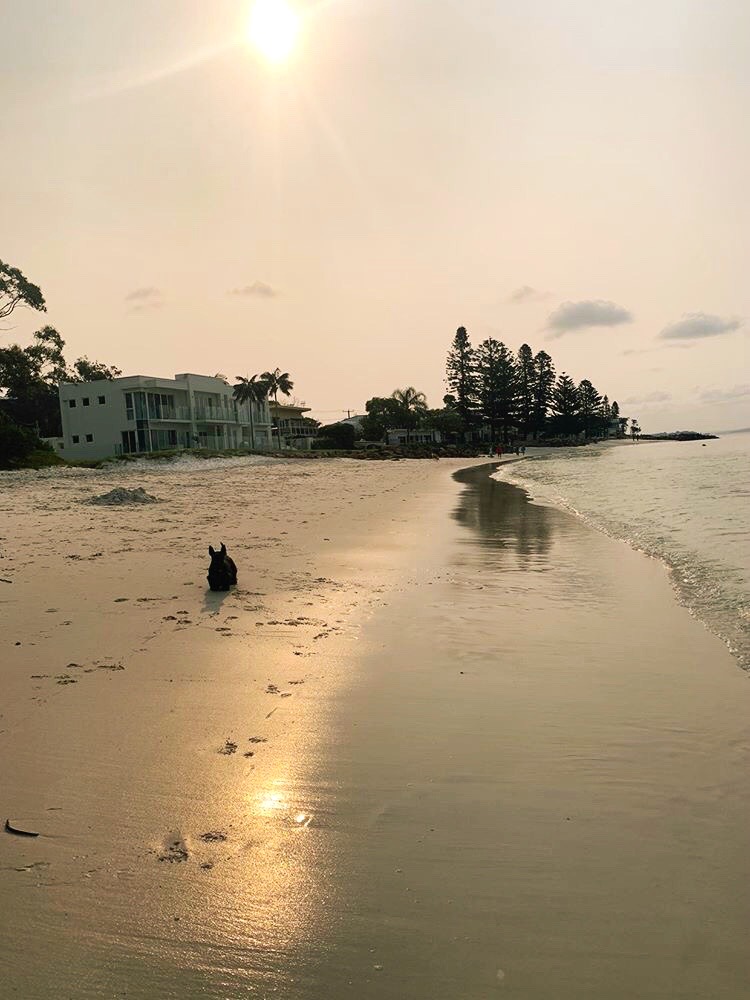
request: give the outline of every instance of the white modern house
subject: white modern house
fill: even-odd
[[[271,449],[271,421],[268,402],[236,404],[232,387],[220,378],[191,374],[177,374],[174,379],[142,376],[132,376],[81,383],[62,383],[59,390],[63,434],[56,446],[62,457],[73,459],[100,459],[118,455],[176,449],[206,448],[215,449]]]

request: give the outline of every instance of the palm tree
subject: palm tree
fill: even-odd
[[[272,372],[268,371],[263,373],[260,377],[266,383],[268,394],[273,397],[274,403],[278,405],[278,393],[281,392],[284,396],[289,396],[293,390],[294,384],[290,378],[289,373],[283,373],[278,367]],[[281,448],[281,430],[279,417],[277,414],[276,423],[279,451]]]
[[[260,404],[267,398],[269,391],[269,386],[264,377],[256,374],[251,377],[236,376],[236,385],[233,388],[233,397],[236,403],[241,405],[245,403],[249,403],[251,441],[251,448],[255,449],[254,425],[253,416],[253,404]]]
[[[424,393],[416,390],[412,385],[403,389],[397,389],[393,391],[391,398],[395,400],[401,409],[407,434],[407,444],[409,441],[411,428],[416,426],[420,418],[427,410],[427,401]]]
[[[273,397],[275,403],[279,402],[277,397],[279,392],[286,396],[290,396],[295,384],[290,379],[289,373],[282,373],[280,369],[276,368],[273,372],[264,372],[260,377],[266,384],[268,388],[268,394]]]

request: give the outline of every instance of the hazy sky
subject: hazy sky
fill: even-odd
[[[750,426],[750,374],[748,360],[750,236],[750,2],[739,0],[341,0],[298,5],[306,15],[298,48],[284,67],[270,68],[243,42],[250,0],[26,0],[6,7],[0,36],[4,137],[0,159],[1,256],[40,284],[48,300],[48,316],[16,313],[2,340],[23,340],[44,321],[59,328],[73,356],[83,353],[120,366],[126,374],[225,373],[231,377],[278,366],[292,374],[299,394],[323,420],[410,383],[441,405],[446,351],[457,325],[465,325],[476,342],[491,334],[515,349],[525,341],[552,354],[558,370],[590,380],[647,430]]]

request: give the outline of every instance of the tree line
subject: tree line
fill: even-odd
[[[366,415],[360,423],[364,438],[382,439],[390,429],[404,428],[408,435],[418,428],[437,429],[448,439],[469,441],[479,439],[508,444],[514,440],[608,436],[612,427],[618,436],[624,436],[628,419],[620,416],[618,403],[601,394],[588,378],[577,383],[566,373],[557,374],[551,355],[542,350],[536,353],[525,342],[516,353],[492,336],[473,347],[466,327],[457,328],[446,361],[446,382],[449,392],[444,396],[442,409],[429,410],[423,393],[412,387],[395,391],[388,397],[374,397],[366,402]]]
[[[588,378],[577,383],[564,372],[557,374],[551,356],[542,350],[535,354],[527,343],[514,352],[492,336],[473,346],[465,326],[457,329],[446,360],[446,382],[449,392],[443,397],[443,408],[429,409],[424,393],[411,386],[368,400],[359,433],[368,441],[384,440],[390,430],[405,429],[407,439],[420,428],[439,431],[446,441],[467,442],[479,440],[508,443],[515,440],[608,436],[614,426],[619,437],[625,435],[628,419],[620,416],[618,404],[599,392]],[[16,344],[0,348],[0,446],[2,451],[28,449],[38,436],[51,437],[61,434],[58,388],[62,382],[82,382],[120,377],[120,368],[82,357],[69,364],[64,357],[65,342],[55,328],[47,325],[35,332],[27,348]],[[46,313],[44,294],[17,269],[0,261],[0,320],[7,318],[19,306]],[[270,397],[277,401],[279,393],[289,397],[294,386],[289,374],[278,368],[248,377],[237,376],[233,392],[236,401],[261,403]],[[339,447],[352,447],[357,432],[348,425],[331,425],[319,429],[321,440]],[[631,431],[639,431],[635,419]]]

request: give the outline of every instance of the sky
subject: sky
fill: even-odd
[[[48,315],[15,311],[0,338],[23,343],[46,321],[62,332],[71,358],[83,354],[119,366],[126,374],[225,373],[230,378],[278,367],[291,373],[297,395],[325,422],[362,409],[366,399],[410,384],[425,392],[432,407],[442,405],[446,353],[458,325],[466,326],[475,344],[491,335],[515,349],[525,342],[552,355],[558,371],[589,380],[646,430],[719,430],[750,425],[750,280],[750,130],[750,4],[745,0],[329,0],[296,4],[302,20],[297,45],[286,61],[272,66],[246,42],[251,0],[27,0],[7,7],[0,39],[4,133],[0,170],[0,258],[20,268],[47,296]]]

